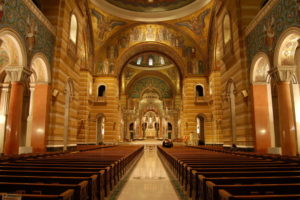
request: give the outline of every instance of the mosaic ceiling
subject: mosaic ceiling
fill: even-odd
[[[127,10],[139,12],[157,12],[174,10],[188,5],[195,1],[196,0],[105,0],[108,2],[114,5]]]

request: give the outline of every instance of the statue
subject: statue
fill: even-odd
[[[29,51],[32,51],[34,47],[35,43],[35,37],[38,31],[38,27],[36,23],[32,18],[28,17],[26,21],[27,22],[26,33],[26,39],[28,43],[28,47]]]

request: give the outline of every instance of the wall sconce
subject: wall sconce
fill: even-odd
[[[241,93],[244,98],[247,98],[248,97],[248,93],[247,90],[242,90]]]

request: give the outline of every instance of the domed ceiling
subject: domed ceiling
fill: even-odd
[[[168,11],[180,8],[185,6],[195,1],[196,0],[105,0],[108,2],[114,5],[124,9],[139,12],[155,12]]]

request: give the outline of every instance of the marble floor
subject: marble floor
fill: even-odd
[[[155,146],[153,149],[150,145],[146,147],[144,154],[135,167],[129,178],[127,182],[123,188],[117,200],[177,200],[181,199],[177,195],[175,190],[172,185],[165,169],[162,164],[162,163],[157,154]]]

